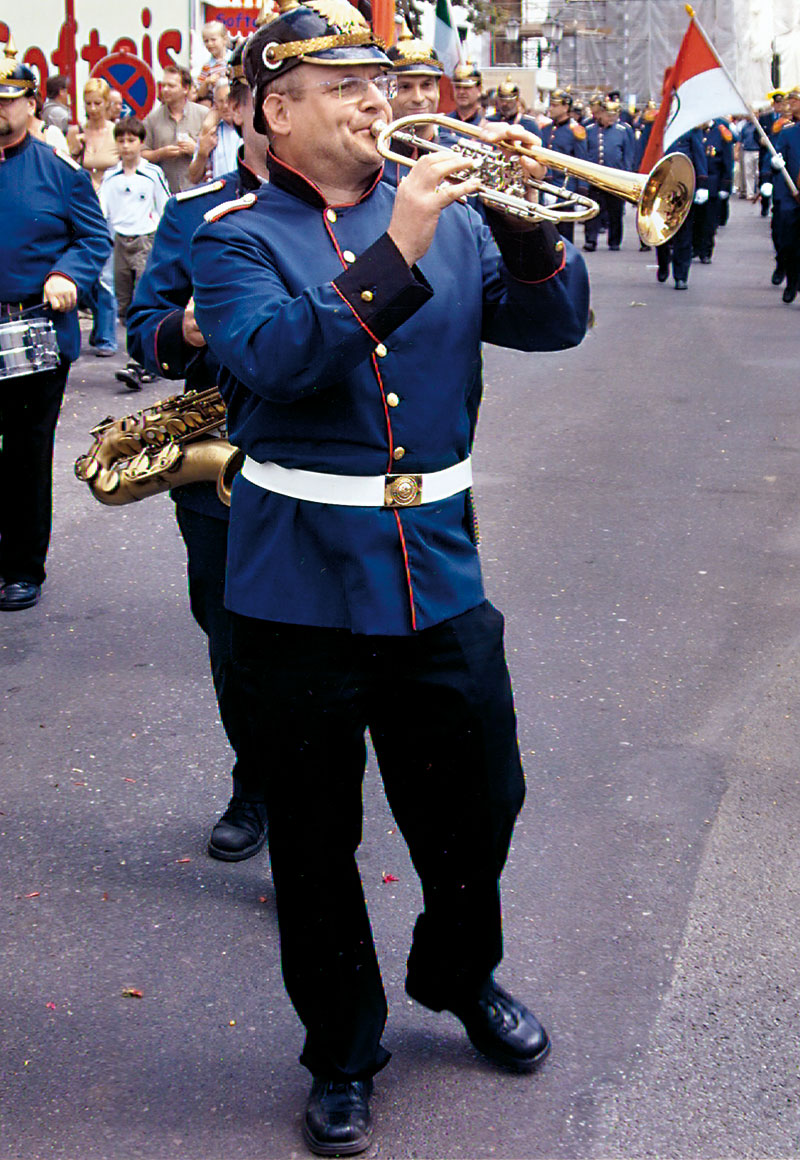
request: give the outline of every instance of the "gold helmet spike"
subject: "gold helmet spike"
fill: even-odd
[[[13,37],[9,34],[8,40],[5,46],[5,54],[6,58],[15,59],[18,55],[18,51],[14,42]]]

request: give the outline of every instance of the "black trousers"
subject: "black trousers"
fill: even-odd
[[[600,221],[604,211],[607,216],[608,228],[608,246],[621,246],[623,234],[623,214],[624,204],[621,199],[612,194],[597,190],[592,190],[591,196],[601,206],[601,214],[587,221],[585,225],[585,241],[596,244],[599,231]]]
[[[719,218],[719,198],[715,196],[710,196],[704,204],[695,203],[692,210],[693,224],[693,253],[699,257],[712,257]]]
[[[232,657],[232,619],[224,604],[224,593],[227,550],[228,520],[197,512],[178,502],[176,506],[176,517],[186,548],[190,608],[196,621],[207,636],[212,676],[222,723],[236,758],[232,773],[234,793],[248,801],[264,801],[263,779],[267,775],[263,760],[249,761],[241,753],[247,708],[237,684],[237,676]]]
[[[693,216],[697,208],[693,206],[684,222],[678,231],[669,242],[656,247],[657,260],[659,271],[669,273],[671,263],[673,275],[676,280],[687,281],[692,260],[693,238]]]
[[[389,1059],[380,1043],[387,1007],[355,856],[362,832],[362,784],[366,759],[365,732],[369,729],[389,803],[422,884],[424,908],[416,922],[408,964],[408,987],[422,1003],[437,1010],[480,987],[503,956],[499,880],[524,791],[511,686],[504,653],[502,615],[488,603],[411,637],[356,636],[345,630],[291,625],[234,616],[234,653],[248,706],[246,753],[271,766],[266,799],[285,986],[307,1032],[301,1061],[313,1074],[340,1081],[371,1076]]]
[[[800,208],[782,208],[777,218],[775,237],[777,248],[776,262],[778,267],[784,271],[786,275],[787,286],[797,288],[800,283]]]
[[[70,364],[64,358],[54,370],[4,379],[0,385],[0,434],[2,441],[0,452],[0,574],[6,583],[21,581],[42,584],[45,578],[45,561],[50,539],[52,516],[52,466],[55,430],[62,402]]]

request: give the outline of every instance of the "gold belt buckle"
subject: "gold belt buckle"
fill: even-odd
[[[422,488],[422,474],[387,474],[385,478],[384,499],[384,506],[389,508],[419,506],[421,502]]]

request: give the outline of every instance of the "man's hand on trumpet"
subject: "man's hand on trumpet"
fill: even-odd
[[[476,194],[481,186],[478,177],[469,177],[463,180],[448,180],[458,173],[477,166],[470,159],[447,152],[426,154],[417,161],[398,187],[393,213],[387,232],[409,266],[418,261],[427,251],[433,239],[440,214],[444,208],[459,199]]]
[[[505,144],[517,144],[528,148],[541,147],[542,143],[541,138],[517,125],[512,125],[500,122],[487,122],[482,128],[484,138],[490,143],[501,146]],[[547,167],[532,158],[525,157],[520,155],[520,165],[527,178],[540,181],[546,179]],[[533,202],[537,201],[537,192],[530,188],[526,193],[526,201]]]

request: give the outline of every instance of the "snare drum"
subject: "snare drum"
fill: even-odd
[[[55,369],[59,364],[59,351],[54,325],[49,319],[21,319],[0,323],[0,379],[30,374]]]

